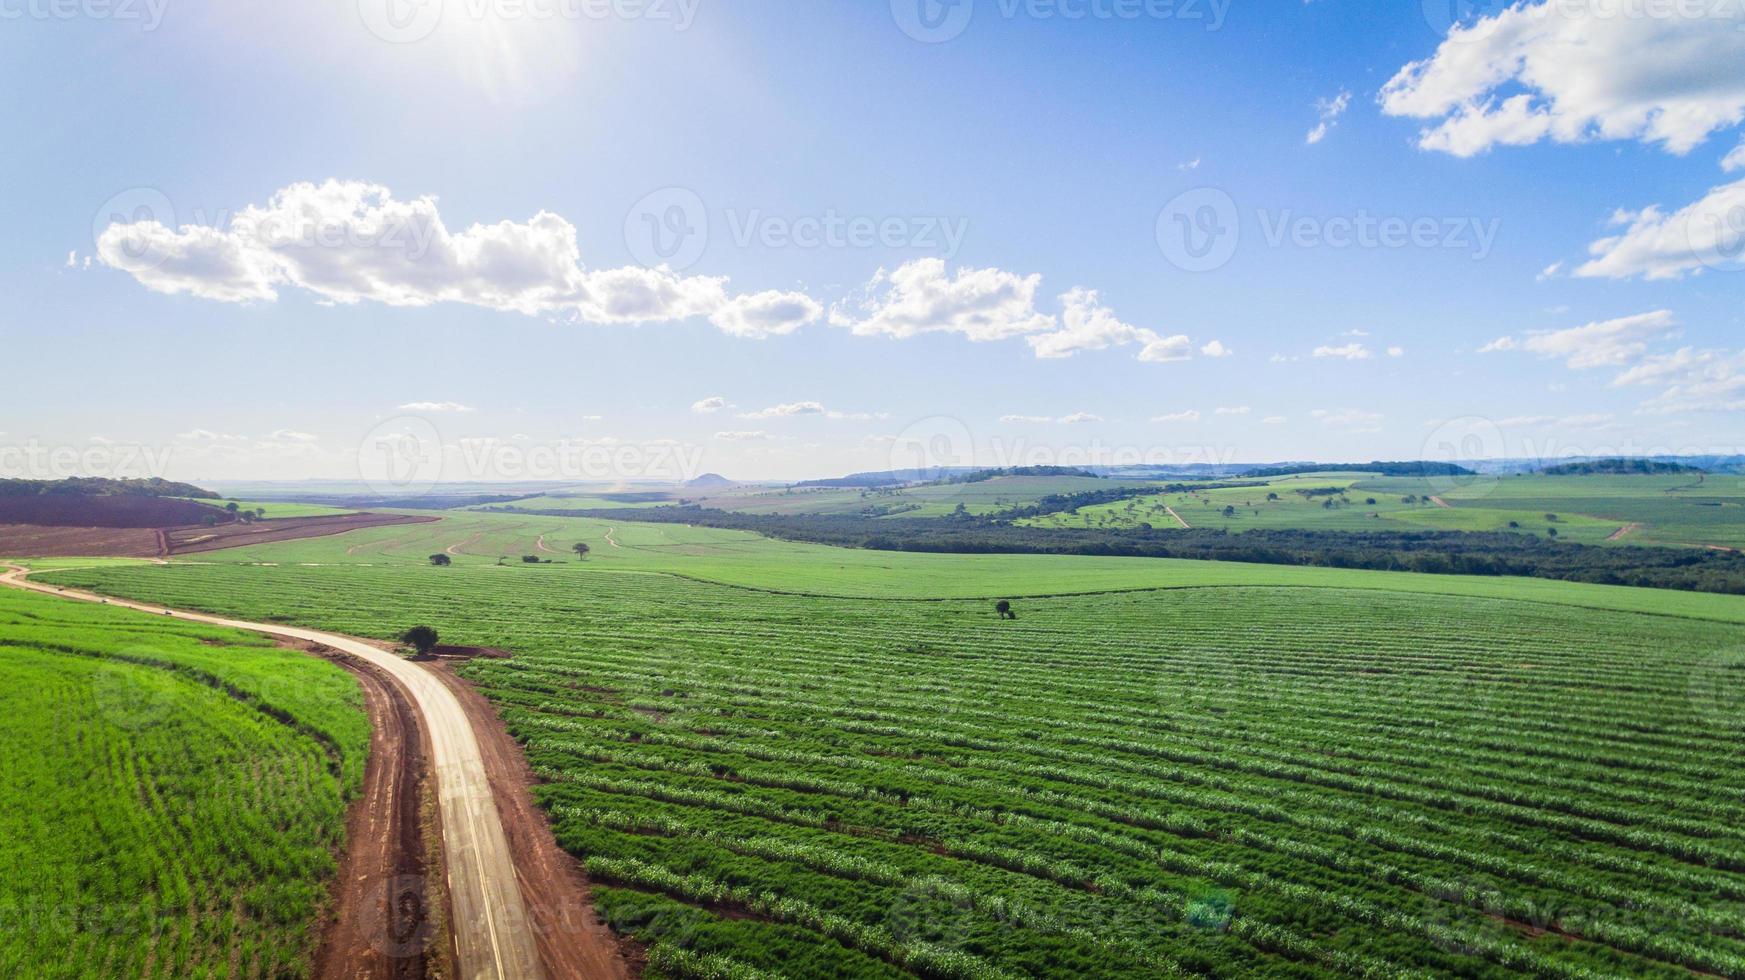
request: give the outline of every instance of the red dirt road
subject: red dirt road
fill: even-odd
[[[370,753],[361,795],[347,816],[348,849],[340,865],[331,917],[316,958],[314,976],[320,980],[418,980],[451,972],[440,968],[452,961],[452,949],[440,923],[445,920],[440,876],[427,870],[423,813],[427,789],[429,752],[419,718],[406,689],[383,671],[308,643],[286,644],[326,658],[354,674],[364,692],[372,724]]]
[[[594,912],[588,881],[580,862],[559,847],[546,817],[537,807],[529,790],[536,780],[519,745],[508,733],[489,702],[445,662],[428,664],[429,669],[455,694],[478,736],[488,778],[506,834],[546,975],[554,980],[625,980],[642,975],[643,951],[631,941],[618,939]]]

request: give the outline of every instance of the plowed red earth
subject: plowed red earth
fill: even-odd
[[[296,518],[216,525],[118,528],[93,525],[51,526],[0,523],[0,556],[20,558],[43,557],[169,557],[174,555],[205,552],[264,543],[330,535],[369,527],[430,522],[438,518],[366,513],[330,517]]]

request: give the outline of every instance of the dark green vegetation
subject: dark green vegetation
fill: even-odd
[[[857,517],[846,515],[749,514],[694,508],[661,507],[636,511],[637,521],[744,530],[788,540],[876,550],[968,554],[1040,554],[1189,559],[1447,574],[1536,577],[1589,583],[1745,594],[1745,556],[1736,552],[1689,548],[1612,548],[1560,543],[1552,539],[1513,533],[1413,531],[1350,532],[1261,529],[1237,533],[1219,529],[1028,527],[967,514],[949,520]],[[569,516],[613,517],[608,510]]]
[[[70,570],[54,577],[164,601],[385,637],[398,624],[428,621],[454,643],[508,649],[514,659],[473,661],[461,669],[495,702],[545,783],[535,790],[565,848],[586,860],[600,907],[615,925],[654,943],[650,963],[672,975],[832,977],[1207,976],[1745,976],[1745,734],[1740,722],[1745,606],[1727,597],[1670,595],[1651,615],[1609,609],[1644,594],[1538,581],[1516,584],[1542,601],[1433,593],[1436,584],[1506,596],[1505,582],[1326,570],[1068,558],[839,552],[706,530],[571,521],[470,517],[455,526],[424,525],[256,548],[230,563]],[[535,537],[595,543],[589,562],[496,566]],[[1034,594],[1111,587],[1120,571],[1181,574],[1180,587],[1051,598]],[[1000,619],[989,599],[940,600],[926,590],[948,580],[962,596],[1013,596],[1018,621]],[[755,584],[865,589],[873,598],[782,595]],[[445,571],[425,559],[442,538],[467,543]],[[1699,605],[1733,623],[1672,616]],[[744,572],[747,588],[701,580]]]
[[[1263,468],[1244,471],[1240,475],[1245,478],[1273,478],[1295,475],[1328,472],[1361,472],[1383,477],[1477,477],[1475,472],[1458,464],[1420,461],[1378,462],[1342,465],[1313,463]]]
[[[1545,468],[1539,472],[1545,476],[1643,475],[1688,474],[1703,474],[1703,469],[1674,462],[1642,459],[1604,459],[1569,463]]]
[[[118,480],[103,478],[71,478],[56,481],[12,479],[0,479],[0,497],[57,494],[96,496],[111,496],[115,495],[217,499],[219,495],[192,485],[167,481],[160,478]]]
[[[0,977],[294,977],[307,975],[344,830],[344,808],[360,783],[368,745],[368,723],[354,679],[326,661],[269,646],[258,636],[49,597],[0,591],[0,870]]]

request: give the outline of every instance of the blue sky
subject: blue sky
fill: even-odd
[[[441,478],[638,478],[656,455],[742,478],[794,478],[916,462],[1213,461],[1738,450],[1745,393],[1738,241],[1745,236],[1745,20],[1737,0],[1708,0],[1683,12],[1603,17],[1608,0],[1470,5],[1454,28],[1429,4],[977,0],[936,11],[950,39],[911,37],[917,0],[844,4],[669,0],[637,7],[545,0],[322,0],[281,9],[177,0],[0,0],[0,74],[16,94],[1,110],[0,335],[13,368],[0,395],[0,471],[42,470],[44,452],[149,447],[182,479],[355,478],[360,447],[398,430],[447,448]],[[635,446],[605,471],[519,469],[501,447]],[[835,218],[868,239],[794,243]],[[1182,227],[1212,249],[1211,269],[1184,259]],[[1347,241],[1346,229],[1368,223],[1398,239]],[[649,218],[667,234],[677,253],[651,249]],[[289,246],[262,229],[322,233]]]

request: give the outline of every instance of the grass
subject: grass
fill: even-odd
[[[654,968],[680,976],[1633,976],[1745,975],[1745,730],[1740,729],[1745,599],[1563,584],[1140,560],[935,556],[833,551],[702,529],[495,516],[274,545],[172,565],[68,570],[53,577],[165,602],[385,637],[413,622],[431,622],[453,642],[510,649],[516,657],[465,666],[526,748],[561,845],[587,862],[599,906],[616,927],[654,942]],[[541,535],[560,552],[577,539],[596,547],[587,562],[497,566]],[[983,595],[1087,593],[1016,601],[1017,621],[998,620]],[[450,569],[421,560],[442,542],[465,542]],[[775,594],[788,585],[839,596]]]
[[[1736,477],[1638,476],[1390,478],[1360,473],[1300,474],[1268,481],[1264,486],[1200,490],[1143,497],[1018,522],[1039,527],[1131,528],[1144,524],[1163,529],[1178,527],[1177,517],[1192,526],[1240,531],[1255,529],[1294,529],[1340,531],[1405,530],[1511,531],[1545,537],[1555,528],[1560,541],[1589,544],[1745,547],[1745,482]]]
[[[0,718],[0,868],[0,975],[15,977],[186,977],[307,975],[344,830],[344,806],[360,784],[370,734],[357,686],[347,674],[324,661],[273,647],[256,635],[199,626],[112,608],[0,589]],[[88,564],[88,572],[127,567],[122,563]]]

